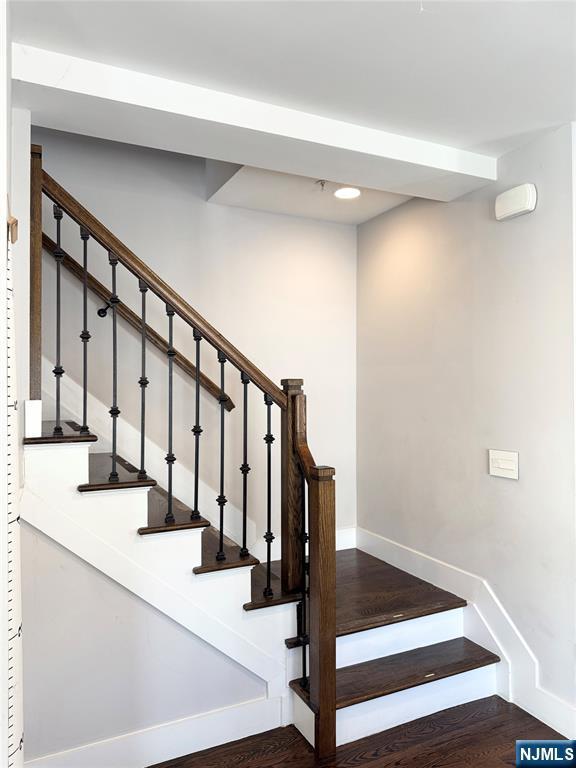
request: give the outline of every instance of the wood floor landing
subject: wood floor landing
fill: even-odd
[[[466,606],[465,600],[357,549],[349,549],[336,552],[336,611],[337,637]],[[289,648],[297,647],[298,643],[296,637],[285,641]]]
[[[515,764],[515,740],[520,739],[559,739],[563,737],[514,705],[496,696],[452,708],[338,748],[336,758],[321,764],[323,768],[443,768],[509,768]],[[149,768],[319,768],[310,746],[293,726],[277,729],[212,749],[165,762]]]
[[[339,636],[465,606],[465,600],[401,570],[357,549],[350,549],[337,553],[337,630]]]

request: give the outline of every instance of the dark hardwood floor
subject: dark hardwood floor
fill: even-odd
[[[315,760],[312,749],[294,727],[280,728],[219,747],[165,762],[150,768],[321,768],[421,768],[500,768],[515,766],[515,739],[558,739],[563,737],[522,710],[494,695],[489,698],[452,708],[338,748],[336,758],[319,764]]]

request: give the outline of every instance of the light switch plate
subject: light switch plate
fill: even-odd
[[[512,451],[506,451],[489,449],[488,453],[489,461],[489,474],[493,476],[519,480],[519,453]]]

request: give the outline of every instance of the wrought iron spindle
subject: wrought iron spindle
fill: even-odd
[[[79,432],[86,435],[89,431],[87,420],[88,379],[88,343],[91,337],[88,328],[88,241],[90,237],[89,229],[81,225],[80,230],[80,235],[83,245],[83,329],[80,335],[83,347],[83,398],[82,425]]]
[[[240,557],[247,557],[249,553],[247,546],[247,506],[248,474],[251,469],[248,463],[248,387],[250,380],[246,373],[241,372],[241,381],[243,385],[243,462],[240,468],[243,486],[242,493],[242,545],[240,551]]]
[[[175,312],[171,305],[166,305],[166,313],[168,317],[169,326],[167,355],[168,359],[168,452],[165,459],[168,467],[167,508],[165,519],[165,524],[172,524],[176,521],[173,512],[173,465],[176,459],[173,453],[173,367],[175,352],[173,345],[173,320]]]
[[[112,419],[112,463],[109,481],[113,482],[117,482],[119,478],[117,467],[117,422],[120,411],[118,407],[118,363],[117,354],[118,350],[117,337],[117,307],[119,300],[117,293],[117,273],[118,257],[111,251],[109,251],[109,263],[111,267],[112,275],[112,288],[109,303],[112,310],[112,406],[109,412]]]
[[[56,224],[56,248],[54,252],[54,256],[56,263],[56,357],[55,366],[53,372],[55,379],[56,390],[55,395],[55,424],[53,432],[54,436],[59,436],[63,435],[63,430],[61,424],[61,378],[64,373],[64,370],[61,364],[61,265],[64,257],[64,253],[61,247],[61,222],[63,215],[63,211],[58,205],[54,204],[53,209],[53,213]]]
[[[147,473],[145,467],[145,421],[146,399],[146,388],[149,383],[146,373],[146,296],[148,289],[147,283],[139,279],[139,289],[141,293],[141,375],[138,382],[140,387],[140,468],[138,474],[138,479],[143,480],[147,479]]]
[[[195,365],[196,369],[195,380],[195,423],[192,432],[194,435],[195,446],[194,465],[194,505],[191,514],[191,520],[197,520],[201,517],[198,507],[199,483],[200,437],[203,431],[200,425],[200,366],[201,354],[200,347],[202,335],[195,327],[193,330],[193,336],[195,343]]]
[[[224,549],[224,508],[227,502],[227,498],[224,494],[225,458],[225,405],[228,399],[225,390],[225,365],[227,358],[220,350],[218,353],[218,360],[220,364],[220,393],[219,397],[220,409],[220,482],[219,495],[217,498],[217,502],[219,509],[219,547],[216,556],[216,561],[222,561],[226,560],[226,555]]]
[[[268,598],[273,596],[273,591],[271,587],[271,547],[275,537],[272,532],[272,446],[274,439],[272,432],[272,416],[271,414],[273,402],[269,395],[265,394],[264,399],[267,409],[267,433],[264,438],[267,448],[267,530],[264,536],[267,547],[266,582],[266,586],[263,591],[264,597]]]

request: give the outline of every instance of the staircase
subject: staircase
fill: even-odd
[[[41,353],[53,355],[55,418],[42,421],[41,433],[24,438],[26,485],[21,517],[265,679],[270,699],[278,702],[280,726],[295,723],[321,759],[332,756],[338,746],[439,711],[498,693],[497,655],[464,636],[465,601],[356,549],[336,551],[334,468],[316,464],[309,449],[306,426],[306,400],[300,379],[285,379],[279,388],[37,164],[41,148],[33,148],[32,201],[33,332],[31,342],[31,399],[41,399]],[[90,427],[89,292],[105,302],[98,315],[111,323],[110,375],[112,392],[110,412],[111,451],[97,450],[103,435]],[[80,336],[83,356],[82,407],[73,419],[63,417],[62,387],[66,353],[61,344],[62,269],[81,281],[83,300]],[[128,322],[141,336],[141,368],[133,374],[138,383],[141,420],[136,455],[121,455],[117,448],[121,426],[118,396],[118,322]],[[163,477],[150,477],[146,455],[147,355],[151,346],[166,356],[167,398],[166,470]],[[265,558],[252,555],[248,535],[251,493],[249,424],[255,389],[263,396],[266,430],[264,437],[266,530],[262,532]],[[196,385],[190,425],[194,472],[192,489],[175,487],[173,366],[178,366]],[[219,417],[218,454],[207,459],[219,466],[215,509],[201,509],[199,481],[204,459],[200,390],[211,397]],[[242,490],[241,533],[236,542],[226,532],[229,473],[226,438],[228,419],[239,418],[242,431],[242,454],[239,458]],[[56,260],[56,350],[41,350],[41,274],[42,248]],[[117,294],[117,269],[124,267],[138,282],[141,299],[140,314],[123,304]],[[90,274],[87,241],[102,245],[110,268],[110,290]],[[155,296],[166,305],[167,339],[147,324],[147,301]],[[65,215],[78,228],[81,263],[63,249],[62,221]],[[281,493],[276,497],[272,473],[277,454],[272,428],[274,407],[280,411]],[[187,325],[195,353],[193,362],[174,347],[174,320]],[[54,237],[42,231],[42,193],[53,203]],[[232,369],[241,377],[242,403],[236,406],[225,388]],[[216,353],[220,381],[214,382],[200,368],[207,352]],[[273,558],[273,542],[280,537],[279,559]]]

